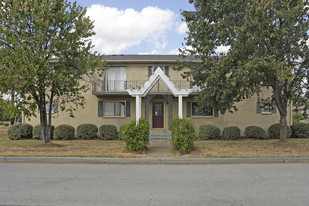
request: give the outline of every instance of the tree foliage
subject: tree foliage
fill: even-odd
[[[182,66],[188,66],[192,68],[191,72],[185,75],[192,75],[196,84],[203,89],[198,98],[201,109],[205,108],[214,107],[223,112],[237,110],[235,103],[251,97],[255,94],[259,94],[264,86],[268,86],[273,92],[271,98],[266,100],[275,102],[279,111],[281,128],[280,135],[280,141],[286,141],[287,133],[287,108],[291,100],[301,100],[308,99],[308,82],[309,49],[308,34],[309,30],[308,11],[308,0],[236,0],[232,1],[224,0],[189,0],[195,7],[195,11],[183,11],[182,13],[189,29],[188,36],[186,40],[187,47],[182,52],[186,54],[196,55],[202,59],[200,64],[186,63]],[[221,46],[228,46],[229,50],[225,54],[216,49]]]
[[[0,87],[3,93],[12,91],[16,92],[23,101],[23,107],[26,115],[34,115],[38,108],[40,112],[41,131],[43,143],[50,141],[50,132],[47,128],[47,112],[48,114],[49,125],[51,125],[51,120],[52,106],[46,112],[46,102],[52,104],[55,100],[59,103],[60,109],[69,112],[71,117],[78,106],[84,106],[85,100],[82,94],[88,89],[87,85],[80,82],[85,74],[93,73],[95,68],[99,65],[99,55],[91,53],[92,44],[90,38],[94,34],[93,29],[93,23],[86,15],[86,9],[77,5],[76,2],[72,3],[65,0],[0,0]]]

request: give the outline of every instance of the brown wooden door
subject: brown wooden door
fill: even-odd
[[[163,102],[153,102],[153,128],[163,128],[164,126],[164,106]]]

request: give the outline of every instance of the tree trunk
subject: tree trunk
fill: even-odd
[[[44,101],[44,106],[42,103],[41,108],[43,109],[40,109],[40,115],[41,131],[42,143],[45,144],[46,144],[51,141],[50,140],[47,136],[47,117],[45,103]]]
[[[287,142],[288,130],[286,116],[287,118],[286,114],[280,114],[280,142]]]

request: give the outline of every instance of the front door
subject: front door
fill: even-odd
[[[153,128],[163,128],[164,126],[164,110],[163,108],[164,106],[163,102],[153,102]]]

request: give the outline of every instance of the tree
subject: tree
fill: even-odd
[[[192,75],[196,85],[201,86],[202,90],[198,98],[200,109],[214,107],[223,112],[237,110],[235,103],[251,97],[254,93],[259,95],[262,88],[266,86],[272,89],[272,95],[269,101],[275,102],[280,114],[280,141],[286,141],[287,135],[287,108],[291,101],[308,97],[308,67],[309,63],[308,40],[309,27],[308,14],[308,0],[189,0],[195,7],[195,11],[183,11],[182,14],[188,26],[189,31],[186,40],[187,47],[181,51],[201,58],[201,64],[186,63],[182,66],[190,66],[193,70],[185,75]],[[230,46],[229,50],[225,54],[216,50],[220,46]]]
[[[66,0],[0,0],[0,87],[3,93],[7,93],[12,91],[16,93],[18,98],[22,99],[24,111],[27,116],[35,115],[35,111],[39,110],[41,129],[42,142],[46,143],[50,141],[50,134],[52,111],[52,105],[46,111],[46,104],[53,105],[54,100],[58,101],[61,111],[68,111],[71,117],[78,106],[83,106],[85,102],[83,94],[89,87],[80,80],[87,74],[93,74],[100,63],[100,57],[95,53],[91,53],[92,45],[90,38],[94,34],[93,29],[93,23],[86,15],[86,9]]]

